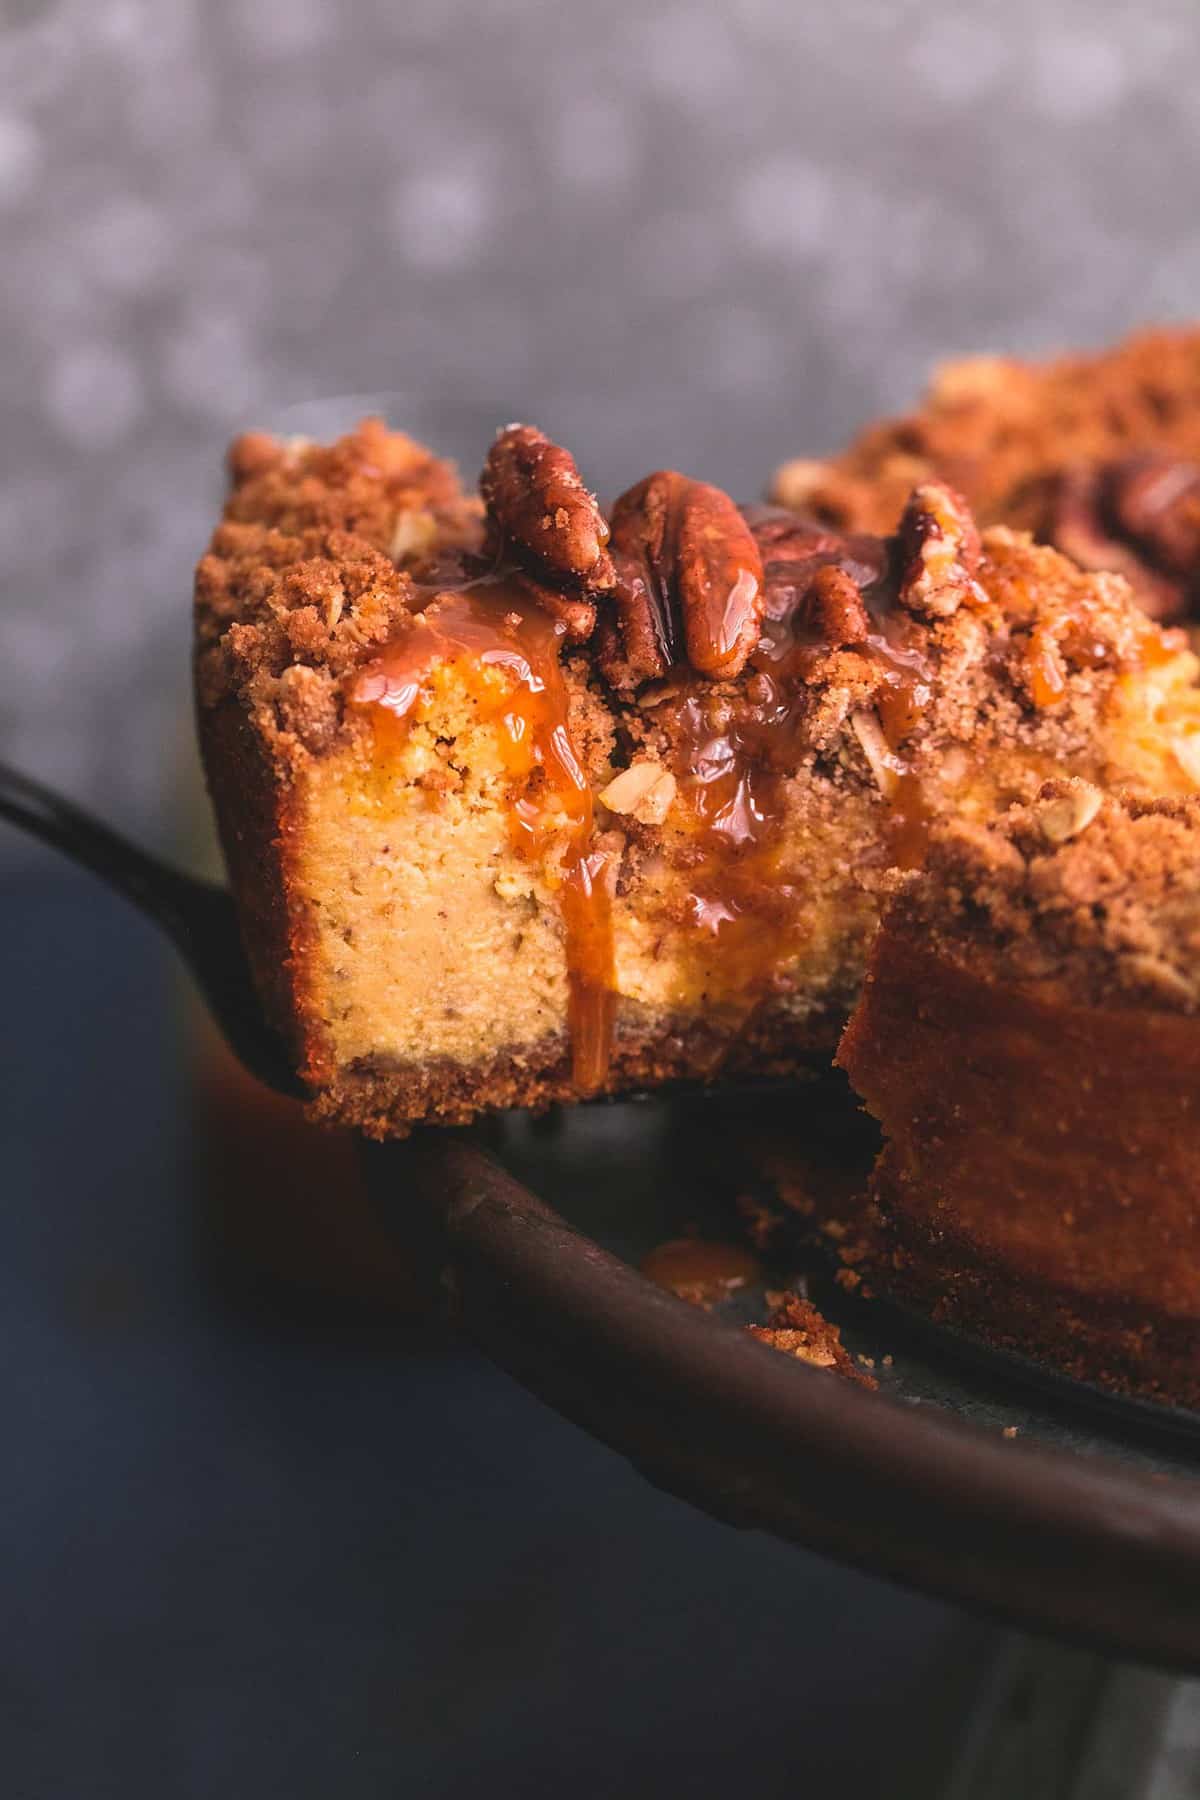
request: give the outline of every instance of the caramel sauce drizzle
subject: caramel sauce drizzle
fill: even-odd
[[[721,991],[709,997],[749,1015],[767,992],[779,961],[780,936],[794,921],[802,893],[783,878],[780,824],[786,815],[786,786],[803,762],[804,688],[811,668],[830,648],[804,603],[816,568],[835,563],[856,581],[874,629],[851,649],[871,660],[885,680],[873,703],[890,759],[886,853],[902,869],[921,866],[932,817],[919,779],[905,761],[903,746],[929,700],[933,675],[907,614],[895,606],[896,580],[886,541],[813,533],[811,555],[765,563],[766,612],[740,697],[733,702],[678,665],[671,674],[680,731],[678,773],[681,802],[691,815],[696,857],[687,906],[695,929],[720,943]],[[574,1085],[584,1095],[602,1088],[610,1067],[616,1003],[612,912],[613,870],[605,853],[596,850],[593,795],[570,742],[566,689],[559,660],[567,627],[540,608],[513,572],[473,572],[471,558],[452,562],[420,588],[409,626],[355,679],[348,698],[380,722],[404,726],[437,664],[463,662],[504,670],[510,683],[480,686],[479,717],[494,724],[515,797],[509,813],[513,844],[541,866],[565,835],[559,891],[569,985],[568,1015]],[[1062,663],[1097,667],[1111,660],[1111,647],[1092,640],[1082,612],[1054,628],[1034,627],[1025,650],[1030,696],[1038,707],[1053,706],[1068,692]],[[1184,635],[1147,623],[1137,659],[1149,666],[1176,654]],[[666,1264],[708,1253],[696,1240],[652,1253]]]
[[[1162,627],[1146,617],[1138,634],[1136,656],[1122,665],[1115,665],[1112,647],[1096,639],[1084,610],[1078,608],[1049,624],[1040,624],[1031,631],[1024,655],[1032,704],[1042,709],[1060,703],[1069,691],[1068,668],[1098,668],[1109,665],[1149,669],[1161,665],[1186,648],[1186,633],[1178,627]]]
[[[930,698],[933,673],[925,654],[904,642],[910,628],[906,615],[885,612],[877,621],[877,630],[868,637],[868,654],[885,675],[885,684],[876,698],[875,707],[885,739],[895,765],[893,789],[888,797],[887,846],[892,863],[900,869],[918,869],[925,860],[933,817],[921,781],[903,757],[903,744],[917,723]]]
[[[488,574],[450,586],[430,583],[418,598],[425,603],[403,632],[357,676],[348,694],[351,704],[369,710],[384,728],[405,727],[435,666],[460,662],[503,671],[508,682],[475,684],[479,720],[495,725],[506,772],[515,796],[509,814],[513,845],[523,856],[544,866],[549,854],[566,835],[558,897],[563,921],[568,979],[568,1015],[574,1085],[583,1094],[595,1092],[605,1081],[610,1061],[615,1009],[611,883],[607,857],[593,848],[593,794],[570,741],[566,690],[559,658],[566,625],[548,617],[512,575]]]
[[[760,1279],[763,1265],[751,1251],[741,1245],[692,1237],[682,1237],[659,1244],[643,1258],[640,1267],[642,1273],[658,1286],[694,1304],[709,1307]]]
[[[904,868],[923,860],[930,819],[917,777],[904,766],[900,748],[929,698],[933,670],[909,638],[912,629],[906,615],[895,611],[893,582],[885,544],[873,539],[815,539],[813,556],[766,566],[767,609],[743,700],[733,705],[692,681],[681,704],[680,795],[692,814],[700,857],[688,899],[697,930],[720,940],[723,986],[746,1012],[764,998],[779,961],[780,933],[789,929],[802,895],[782,872],[779,826],[785,817],[787,784],[804,760],[805,683],[814,664],[830,649],[804,602],[816,568],[827,562],[846,569],[859,585],[874,628],[855,651],[869,658],[885,676],[876,707],[896,768],[888,805],[888,854]]]

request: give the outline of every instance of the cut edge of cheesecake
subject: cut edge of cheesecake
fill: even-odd
[[[860,1000],[837,1057],[885,1136],[854,1242],[855,1276],[950,1325],[1111,1388],[1194,1405],[1200,1402],[1200,1238],[1195,1209],[1200,1143],[1194,1096],[1200,1091],[1200,799],[1104,794],[1084,781],[1048,782],[1035,800],[984,824],[949,821],[935,830],[924,870],[909,877],[883,917]]]

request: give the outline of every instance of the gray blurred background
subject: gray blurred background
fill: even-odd
[[[231,431],[352,393],[476,469],[496,425],[524,416],[569,443],[602,495],[667,462],[753,497],[782,456],[833,447],[869,415],[910,402],[940,354],[1102,342],[1144,319],[1200,315],[1200,55],[1195,1],[724,0],[0,0],[0,753],[160,844],[200,856],[188,669],[191,572],[220,504],[222,450]],[[417,1346],[356,1299],[340,1323],[323,1304],[379,1254],[379,1223],[292,1120],[275,1121],[200,1041],[166,946],[114,896],[0,828],[0,988],[6,1005],[0,1089],[0,1565],[10,1629],[0,1636],[0,1797],[24,1800],[379,1800],[379,1796],[620,1796],[931,1795],[976,1690],[1050,1763],[1091,1743],[1073,1701],[1048,1718],[1024,1663],[1019,1686],[981,1685],[1004,1640],[953,1611],[681,1508],[464,1349]],[[1153,1795],[1194,1793],[1197,1688],[1177,1689]],[[581,1164],[614,1227],[627,1203],[600,1151]],[[1108,1696],[1085,1654],[1069,1693]],[[1012,1759],[986,1766],[998,1794]]]
[[[520,415],[568,442],[602,493],[668,462],[752,496],[782,455],[832,446],[871,413],[907,403],[940,353],[977,348],[1042,350],[1200,311],[1200,60],[1193,0],[1149,0],[1136,9],[1091,3],[729,0],[722,6],[530,0],[6,0],[0,6],[0,285],[4,466],[0,492],[0,753],[94,803],[129,828],[170,838],[189,730],[186,658],[190,571],[213,520],[226,435],[315,396],[392,393],[392,419],[476,466],[495,425]]]

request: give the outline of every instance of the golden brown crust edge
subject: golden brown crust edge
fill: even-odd
[[[310,1079],[317,1077],[315,1045],[304,1007],[306,938],[292,901],[292,852],[295,827],[291,813],[289,783],[280,779],[263,739],[236,701],[229,698],[217,706],[197,709],[197,725],[202,758],[213,801],[217,826],[246,953],[268,1017]]]
[[[565,1041],[550,1041],[507,1052],[468,1067],[455,1063],[430,1061],[417,1065],[377,1065],[330,1071],[326,1086],[313,1100],[310,1114],[321,1122],[352,1127],[377,1140],[405,1136],[418,1124],[466,1125],[484,1112],[527,1108],[536,1112],[579,1099]],[[699,1019],[683,1025],[630,1017],[615,1044],[607,1078],[599,1093],[613,1097],[753,1075],[757,1079],[805,1078],[827,1066],[844,1019],[844,1006],[809,1018],[802,1027],[786,1011],[760,1014],[733,1044]]]
[[[479,501],[462,493],[454,469],[412,440],[369,418],[333,445],[284,443],[257,433],[237,440],[230,451],[231,488],[221,520],[196,571],[194,602],[196,696],[201,714],[232,697],[244,706],[282,778],[298,753],[320,754],[344,726],[344,679],[390,639],[409,614],[413,588],[408,569],[429,554],[476,542],[481,530]]]

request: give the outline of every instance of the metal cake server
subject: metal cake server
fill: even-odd
[[[0,764],[0,816],[69,857],[75,863],[93,873],[155,923],[175,946],[198,984],[211,1015],[236,1056],[260,1080],[281,1094],[298,1098],[302,1091],[283,1043],[264,1018],[241,941],[234,905],[228,890],[214,883],[185,874],[136,846],[80,808],[26,775]]]

